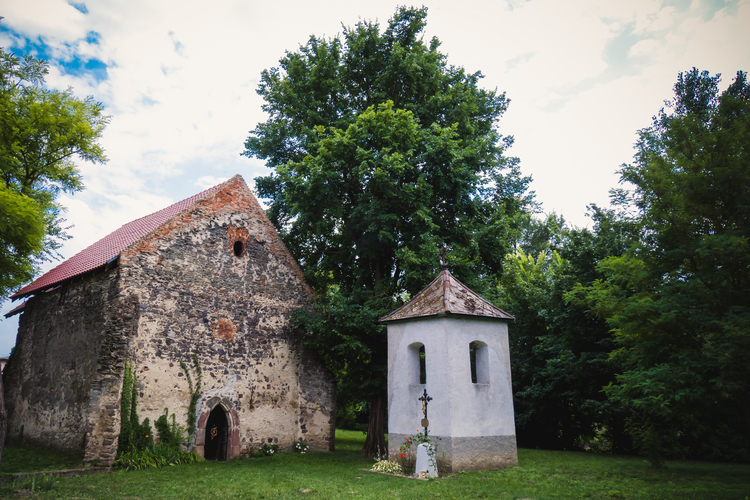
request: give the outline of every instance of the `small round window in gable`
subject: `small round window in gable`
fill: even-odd
[[[228,250],[232,252],[236,257],[241,258],[247,254],[247,243],[250,236],[248,230],[241,227],[231,226],[227,228],[227,235],[228,237],[227,242],[229,247]]]

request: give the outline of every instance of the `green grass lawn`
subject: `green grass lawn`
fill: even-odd
[[[55,451],[13,446],[6,446],[3,451],[2,460],[2,464],[0,467],[0,474],[9,474],[23,472],[72,469],[84,467],[82,456]]]
[[[579,498],[602,499],[750,499],[750,466],[701,462],[674,461],[664,470],[652,470],[643,459],[578,452],[564,452],[521,449],[519,453],[519,467],[504,470],[462,473],[426,482],[374,474],[358,470],[370,467],[373,461],[359,456],[364,437],[361,432],[338,430],[336,434],[336,453],[280,454],[269,457],[223,462],[205,462],[147,471],[117,472],[108,475],[86,476],[59,480],[51,491],[36,494],[37,498],[116,499],[171,499],[175,498],[258,499],[314,498],[325,499],[444,499],[459,498],[516,499]],[[7,486],[0,488],[0,497],[14,497],[14,491]],[[1,472],[6,472],[5,455]]]

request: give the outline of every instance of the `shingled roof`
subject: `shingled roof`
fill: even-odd
[[[144,217],[131,221],[65,261],[46,273],[11,296],[12,300],[50,289],[70,279],[94,270],[105,265],[118,257],[123,250],[182,212],[190,208],[196,203],[214,193],[239,176],[234,178]],[[17,307],[8,314],[20,312],[21,307]]]
[[[507,321],[514,320],[514,317],[488,302],[451,275],[448,270],[444,270],[428,286],[407,303],[379,320],[381,322],[387,322],[450,314],[492,318]]]

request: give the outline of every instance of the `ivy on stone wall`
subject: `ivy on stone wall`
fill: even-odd
[[[191,396],[187,414],[187,427],[188,437],[192,439],[195,435],[196,427],[196,409],[198,400],[200,395],[202,379],[202,371],[197,356],[193,353],[192,358],[196,376],[196,385],[194,390],[191,376],[185,363],[181,360],[179,360],[180,365],[186,377],[188,383],[190,396]]]
[[[133,367],[130,363],[126,363],[123,381],[123,388],[121,398],[121,429],[118,444],[118,456],[133,450],[143,450],[153,444],[153,435],[148,417],[141,424],[137,414],[137,378]]]
[[[203,460],[203,458],[195,453],[182,451],[181,446],[186,440],[184,428],[177,424],[175,415],[171,413],[171,424],[169,410],[165,408],[164,413],[154,423],[159,433],[160,441],[155,444],[148,417],[140,424],[137,414],[137,379],[133,366],[126,362],[121,399],[121,430],[118,445],[118,454],[113,466],[125,470],[139,470],[164,466],[191,463]],[[194,355],[194,362],[197,372],[197,390],[192,392],[192,383],[188,376],[192,399],[192,405],[194,409],[201,382],[201,373],[197,360]],[[195,417],[191,423],[195,428]],[[180,361],[182,368],[186,370],[184,364]]]

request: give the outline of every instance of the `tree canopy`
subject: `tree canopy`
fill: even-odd
[[[596,449],[600,451],[628,452],[632,445],[624,432],[624,416],[620,406],[609,401],[601,389],[614,380],[619,366],[608,358],[614,347],[614,337],[606,323],[588,312],[586,306],[566,300],[567,293],[579,282],[588,285],[604,276],[595,267],[601,259],[625,253],[636,235],[631,224],[616,212],[591,205],[589,214],[594,223],[592,229],[570,228],[561,216],[551,215],[545,220],[537,220],[529,216],[522,226],[517,251],[507,255],[495,302],[517,318],[510,328],[511,365],[516,423],[516,434],[519,446],[567,449]]]
[[[307,44],[281,58],[279,67],[264,71],[258,89],[270,118],[250,132],[244,155],[265,159],[275,173],[255,180],[259,196],[270,201],[269,215],[318,294],[317,316],[304,316],[305,327],[318,333],[307,338],[308,345],[319,352],[338,376],[342,403],[348,397],[370,398],[373,409],[384,407],[386,349],[385,330],[375,321],[427,284],[438,271],[438,243],[451,246],[450,267],[461,280],[481,291],[501,272],[504,256],[511,248],[517,216],[534,201],[527,188],[531,179],[521,176],[516,159],[503,155],[513,138],[500,135],[496,124],[509,104],[504,94],[478,87],[483,75],[448,65],[435,37],[426,45],[422,37],[427,10],[401,7],[382,32],[377,22],[362,21],[352,28],[344,28],[343,36],[328,40],[311,36]],[[381,413],[379,427],[368,434],[367,452],[383,453]]]
[[[60,214],[63,208],[55,199],[60,192],[74,192],[83,189],[83,183],[73,159],[102,163],[107,160],[98,141],[110,118],[102,113],[104,107],[89,97],[81,99],[74,96],[71,89],[60,91],[43,88],[44,78],[48,71],[47,62],[28,56],[20,58],[0,49],[0,172],[2,183],[0,190],[0,243],[2,250],[0,261],[0,296],[4,297],[14,289],[33,277],[40,262],[52,258],[63,240],[67,238]]]
[[[609,398],[631,409],[630,429],[637,445],[657,463],[666,455],[699,456],[718,459],[750,459],[750,213],[750,89],[744,72],[740,72],[726,91],[718,93],[719,77],[694,69],[679,75],[674,97],[654,119],[652,126],[640,131],[634,163],[622,167],[621,179],[634,187],[631,198],[642,237],[627,254],[606,258],[597,265],[604,278],[575,290],[573,297],[588,304],[615,332],[618,347],[611,358],[622,365],[622,371],[607,389]]]
[[[418,291],[437,266],[426,261],[437,262],[436,241],[453,244],[460,257],[456,261],[490,266],[476,273],[497,271],[508,246],[495,236],[507,229],[501,208],[515,214],[519,206],[532,201],[525,192],[529,179],[521,177],[515,159],[502,156],[513,138],[500,136],[495,123],[509,105],[505,95],[479,88],[481,73],[467,74],[463,68],[448,66],[435,38],[427,47],[419,36],[425,25],[426,9],[399,9],[382,34],[377,23],[363,22],[344,30],[344,39],[325,40],[312,36],[306,45],[281,59],[279,68],[263,71],[258,93],[264,98],[269,120],[258,125],[246,142],[245,155],[263,158],[277,173],[256,180],[259,195],[271,201],[270,215],[297,258],[303,263],[317,288],[325,287],[321,280],[354,287],[354,275],[361,286],[373,288],[385,278],[392,285],[411,292]]]

